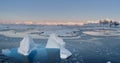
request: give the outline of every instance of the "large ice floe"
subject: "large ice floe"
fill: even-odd
[[[65,59],[72,55],[72,53],[68,50],[65,48],[65,43],[62,38],[60,38],[55,34],[51,34],[46,45],[46,48],[55,48],[60,49],[60,55],[61,59]]]
[[[97,30],[93,31],[84,31],[83,33],[88,35],[97,36],[120,36],[120,31],[114,30]]]
[[[25,55],[29,55],[31,52],[31,51],[35,49],[35,44],[33,40],[30,36],[28,36],[24,37],[24,38],[20,43],[20,45],[18,49],[18,53]]]

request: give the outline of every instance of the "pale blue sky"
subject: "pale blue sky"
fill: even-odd
[[[86,20],[93,20],[109,18],[116,20],[120,20],[120,0],[0,0],[0,20],[9,20],[7,21],[12,20],[36,20],[40,21],[42,20],[55,21],[53,20],[58,21],[56,20],[61,21],[65,20],[64,21],[74,20],[72,21],[77,20],[77,21]]]

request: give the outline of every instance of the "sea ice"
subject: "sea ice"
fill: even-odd
[[[51,34],[49,38],[47,43],[46,48],[56,48],[60,49],[60,55],[61,59],[65,59],[72,55],[72,53],[68,50],[65,48],[65,43],[62,38],[57,37],[57,35],[55,34]]]
[[[46,48],[57,48],[64,47],[65,46],[65,42],[60,38],[56,36],[58,35],[54,34],[51,34],[49,38],[48,37],[48,41],[46,45]]]
[[[72,55],[72,53],[70,51],[63,47],[61,47],[60,50],[60,55],[61,59],[65,59]]]
[[[12,52],[8,49],[2,49],[2,54],[10,54]]]
[[[24,37],[24,38],[20,43],[20,47],[18,49],[18,53],[25,55],[29,55],[29,52],[30,54],[33,49],[34,51],[35,45],[35,44],[33,40],[30,36],[28,36]]]

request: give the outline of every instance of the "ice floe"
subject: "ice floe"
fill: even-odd
[[[120,31],[116,31],[106,30],[97,30],[95,31],[84,31],[83,33],[88,35],[97,36],[120,36]]]

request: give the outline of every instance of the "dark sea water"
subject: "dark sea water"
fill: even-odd
[[[46,63],[48,62],[42,62],[42,60],[45,60],[51,63],[51,62],[49,61],[55,60],[52,63],[120,63],[120,38],[119,36],[115,37],[114,36],[108,37],[101,36],[101,37],[96,36],[84,35],[86,34],[80,36],[82,37],[79,39],[67,39],[63,40],[66,42],[66,48],[72,52],[72,56],[67,59],[59,59],[59,56],[56,56],[59,54],[59,50],[54,50],[54,52],[51,52],[47,50],[43,49],[41,49],[42,53],[38,55],[37,54],[35,51],[32,53],[31,52],[31,56],[25,57],[27,59],[18,60],[19,62],[22,61],[28,63],[33,63],[31,62],[40,63]],[[0,52],[3,49],[9,49],[15,51],[18,49],[13,49],[19,47],[19,42],[23,39],[21,38],[12,38],[6,37],[1,35],[0,38]],[[16,52],[15,56],[13,53],[13,56],[17,57],[15,58],[10,56],[6,56],[1,53],[0,56],[0,63],[6,63],[4,62],[13,63],[18,63],[16,58],[18,58],[19,58],[19,54],[18,56]],[[34,40],[37,44],[41,45],[41,48],[44,48],[47,41],[47,39],[34,39]],[[50,58],[52,59],[48,59],[48,57]],[[48,54],[48,52],[49,52],[51,53]],[[43,56],[40,55],[43,54]],[[44,53],[45,51],[46,53]],[[38,58],[39,56],[39,60]],[[6,59],[7,57],[7,61]],[[54,53],[56,54],[53,54]],[[35,57],[36,56],[38,57]],[[53,59],[52,58],[53,56]]]
[[[28,56],[25,56],[17,52],[17,48],[12,48],[14,49],[10,49],[10,52],[7,51],[3,53],[5,55],[14,59],[16,63],[39,63],[37,62],[42,63],[55,63],[60,62],[60,50],[58,49],[52,49],[40,48],[31,52]]]

